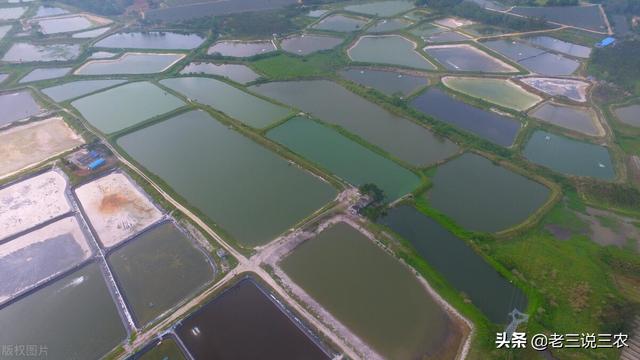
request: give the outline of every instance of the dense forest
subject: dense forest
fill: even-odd
[[[593,0],[594,3],[601,3],[605,8],[608,13],[624,14],[629,15],[640,15],[640,0]]]
[[[596,77],[619,85],[631,92],[640,93],[640,40],[635,39],[633,40],[620,41],[613,46],[594,50],[588,66],[588,73]]]

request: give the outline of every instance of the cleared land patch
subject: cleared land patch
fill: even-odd
[[[552,96],[563,96],[578,102],[586,102],[586,94],[590,84],[587,82],[579,80],[553,78],[533,77],[532,77],[518,79],[522,82],[536,89]]]
[[[69,150],[84,143],[84,140],[69,127],[62,118],[58,117],[14,127],[0,133],[0,174],[0,178],[10,175],[27,167],[29,167]]]
[[[0,190],[0,240],[62,215],[71,211],[71,206],[67,200],[65,192],[67,184],[66,179],[56,171],[48,171],[48,172],[26,179],[1,189]]]
[[[90,222],[103,246],[111,247],[133,236],[162,218],[162,214],[146,196],[131,180],[121,173],[113,173],[81,186],[74,190]]]

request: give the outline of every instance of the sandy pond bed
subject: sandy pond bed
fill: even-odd
[[[113,173],[78,187],[75,192],[91,224],[103,246],[111,247],[133,236],[162,218],[162,214],[140,189],[126,176],[120,173]]]

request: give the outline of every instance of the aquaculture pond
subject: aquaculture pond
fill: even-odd
[[[531,137],[523,150],[523,154],[528,160],[561,173],[571,175],[592,177],[604,180],[613,180],[615,175],[610,154],[606,147],[585,142],[575,140],[551,133],[543,131],[535,131]]]
[[[538,46],[558,52],[568,55],[581,58],[588,58],[591,52],[591,48],[584,46],[560,40],[552,37],[546,36],[538,36],[534,37],[525,39],[531,43]]]
[[[640,105],[636,104],[622,107],[615,108],[615,113],[618,119],[624,123],[633,126],[640,127]]]
[[[370,15],[375,15],[381,17],[389,17],[409,10],[415,7],[414,3],[410,1],[396,0],[389,1],[377,1],[346,6],[344,9],[348,11]]]
[[[221,64],[201,62],[195,62],[187,65],[180,73],[183,74],[203,74],[214,75],[228,78],[229,79],[238,83],[244,84],[259,79],[260,75],[256,73],[250,68],[245,65],[239,64]]]
[[[361,62],[403,66],[413,68],[428,70],[434,70],[435,66],[428,61],[425,57],[415,50],[416,44],[409,40],[401,36],[397,35],[375,36],[368,35],[360,38],[352,47],[348,49],[348,55],[352,61]],[[386,49],[381,52],[380,49]]]
[[[62,61],[74,60],[80,55],[80,45],[76,44],[60,44],[38,45],[27,43],[14,43],[4,55],[2,59],[3,61],[12,62],[39,62]]]
[[[307,55],[319,51],[331,49],[342,43],[344,39],[337,37],[317,35],[307,34],[300,34],[287,37],[283,39],[280,45],[284,51],[299,55]]]
[[[67,10],[57,7],[42,5],[40,6],[39,6],[36,13],[34,17],[43,17],[54,16],[58,15],[67,14],[68,12]]]
[[[411,271],[353,227],[341,222],[324,230],[314,238],[302,243],[279,264],[291,279],[338,320],[384,357],[391,359],[416,359],[434,355],[443,350],[447,341],[458,342],[457,338],[449,338],[455,330],[448,315],[430,295]]]
[[[199,0],[184,2],[179,6],[173,6],[154,9],[145,12],[146,18],[156,22],[158,20],[170,23],[197,18],[218,16],[244,12],[254,12],[278,9],[287,6],[297,4],[296,0],[235,0],[231,1],[227,0],[208,2],[203,2]]]
[[[137,82],[120,86],[73,101],[71,105],[77,109],[89,123],[104,133],[108,134],[116,132],[140,123],[146,120],[176,109],[184,105],[184,102],[149,82]]]
[[[464,293],[493,323],[506,324],[509,319],[508,313],[516,308],[522,312],[526,311],[527,302],[526,295],[503,276],[461,239],[457,237],[441,225],[412,206],[404,205],[392,209],[384,216],[378,222],[388,227],[410,243],[417,253],[458,291]]]
[[[269,138],[285,146],[294,152],[308,159],[341,178],[356,186],[373,183],[383,190],[388,200],[392,201],[416,189],[420,184],[420,179],[417,175],[340,134],[336,131],[324,125],[306,118],[296,117],[266,133]]]
[[[25,7],[3,7],[5,8],[0,8],[0,20],[12,20],[20,18],[26,11],[29,8]]]
[[[398,18],[394,18],[392,19],[383,19],[379,20],[369,27],[366,32],[371,33],[380,33],[389,32],[405,28],[410,26],[414,23],[406,19]]]
[[[329,356],[304,332],[299,328],[301,320],[294,321],[289,313],[283,309],[280,301],[274,300],[252,280],[244,279],[212,300],[178,325],[176,332],[192,356],[197,360],[250,359],[289,359],[328,360]]]
[[[598,120],[597,115],[592,109],[588,108],[568,106],[550,102],[546,102],[531,112],[531,116],[545,122],[590,136],[604,136],[606,132]]]
[[[40,352],[42,345],[46,350],[47,357],[58,359],[100,359],[124,340],[126,333],[97,262],[93,263],[52,283],[1,309],[0,310],[0,328],[12,330],[0,332],[0,344],[36,344]]]
[[[521,88],[521,87],[506,79],[484,78],[458,77],[445,77],[441,80],[447,87],[472,97],[478,98],[504,107],[519,111],[525,110],[533,106],[542,100],[542,98]]]
[[[170,88],[182,94],[190,99],[212,107],[220,111],[233,118],[253,127],[260,128],[267,126],[277,121],[285,118],[290,113],[290,109],[277,105],[245,92],[235,87],[215,79],[191,77],[185,77],[161,80],[161,84]]]
[[[500,60],[493,57],[471,45],[465,44],[457,45],[444,45],[428,46],[424,48],[424,51],[435,59],[446,68],[453,71],[486,72],[502,73],[509,72],[517,72],[518,70],[512,66]]]
[[[41,32],[46,35],[84,30],[92,27],[95,24],[85,16],[81,15],[71,15],[67,16],[48,18],[36,20]]]
[[[410,75],[399,72],[379,69],[363,68],[348,68],[339,72],[340,76],[346,79],[367,87],[373,88],[387,95],[393,95],[400,94],[403,96],[408,96],[429,83],[427,78],[422,76]]]
[[[11,25],[6,25],[4,26],[0,26],[0,40],[2,40],[4,36],[5,36],[12,27]]]
[[[458,147],[451,142],[437,137],[427,129],[406,119],[393,115],[381,107],[355,94],[350,92],[334,82],[323,80],[311,81],[275,82],[250,87],[253,91],[287,104],[294,106],[328,123],[339,126],[396,157],[414,166],[426,166],[442,160],[457,152]]]
[[[471,39],[469,37],[457,32],[453,31],[445,31],[434,34],[422,38],[428,43],[437,43],[456,42],[467,41]]]
[[[90,257],[92,251],[75,217],[67,217],[4,243],[0,245],[0,276],[4,279],[0,284],[0,304],[6,300],[14,297],[56,275],[71,269]]]
[[[44,80],[57,78],[65,76],[71,69],[69,66],[64,68],[47,68],[35,69],[30,72],[19,81],[19,83],[24,83]]]
[[[179,54],[139,53],[126,53],[117,59],[99,60],[90,60],[75,71],[75,75],[100,75],[123,74],[146,74],[164,72],[184,57],[184,54]]]
[[[352,32],[360,30],[369,20],[365,18],[346,16],[341,14],[334,14],[322,19],[311,27],[318,30],[323,30],[339,32]]]
[[[193,295],[206,284],[213,280],[213,269],[203,252],[195,248],[187,236],[171,223],[164,223],[145,232],[123,246],[118,248],[109,255],[108,260],[129,305],[133,311],[136,321],[140,326],[144,326],[167,312],[176,305]]]
[[[516,138],[521,126],[520,122],[513,118],[490,111],[474,107],[456,98],[437,88],[430,88],[411,101],[410,105],[424,114],[453,125],[489,141],[502,146],[508,147],[512,145]]]
[[[426,196],[429,205],[453,219],[456,223],[469,230],[487,232],[495,232],[515,226],[523,222],[547,201],[551,190],[541,184],[493,163],[484,157],[471,153],[466,153],[461,156],[437,168],[436,174],[432,178],[433,186]]]
[[[5,93],[0,93],[0,108],[3,109],[3,113],[0,119],[0,127],[18,120],[25,119],[43,112],[44,110],[34,99],[31,92],[27,90],[22,90],[17,92]]]
[[[519,64],[532,72],[547,76],[552,76],[569,75],[576,71],[581,64],[577,61],[557,54],[553,54],[520,41],[498,40],[491,40],[482,44],[510,59],[519,63]]]
[[[595,31],[606,32],[606,28],[605,21],[598,5],[575,6],[537,6],[533,7],[521,6],[515,6],[511,11],[512,13],[529,17],[545,18],[546,20]]]
[[[407,31],[412,34],[419,37],[423,38],[446,31],[448,29],[438,26],[434,25],[431,23],[426,22],[419,24],[412,28]]]
[[[117,143],[140,164],[159,177],[185,200],[214,222],[244,246],[263,245],[331,201],[337,193],[333,187],[295,165],[210,117],[204,111],[192,111],[126,135],[118,139]]]
[[[207,53],[210,55],[215,54],[230,57],[249,57],[260,54],[268,53],[277,50],[277,49],[271,40],[263,40],[261,41],[219,41],[209,48]]]
[[[149,31],[151,32],[134,32],[113,34],[99,41],[94,45],[95,47],[112,48],[154,49],[175,50],[183,49],[187,50],[194,49],[201,45],[205,39],[199,35],[195,34],[186,34],[170,32]]]
[[[527,78],[521,78],[520,81],[536,89],[552,96],[563,96],[578,102],[586,102],[586,93],[591,83],[584,81],[569,79],[546,78],[542,77],[529,77]]]
[[[126,80],[86,80],[82,81],[75,81],[42,89],[43,93],[52,99],[57,102],[61,102],[94,92],[126,82]]]
[[[79,39],[92,38],[97,37],[105,33],[110,30],[110,27],[105,27],[101,28],[74,33],[71,38],[81,38]]]

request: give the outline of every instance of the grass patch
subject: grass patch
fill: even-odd
[[[306,57],[300,57],[283,54],[255,61],[251,64],[256,70],[270,78],[276,80],[287,80],[297,78],[303,78],[329,76],[333,74],[335,70],[346,65],[348,60],[334,52],[322,52]]]

